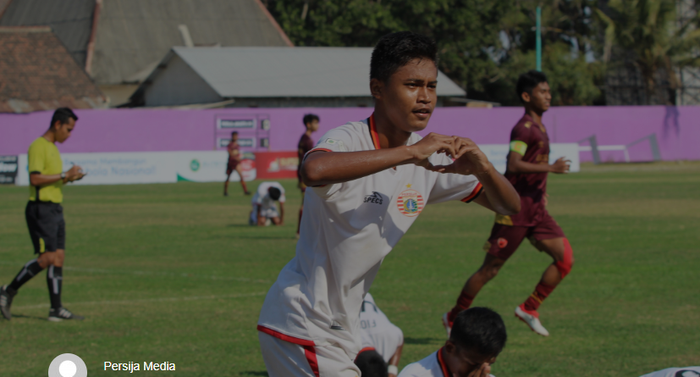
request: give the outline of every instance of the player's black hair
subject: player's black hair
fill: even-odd
[[[69,121],[72,117],[76,122],[78,119],[77,115],[68,107],[63,107],[56,109],[52,117],[49,129],[50,128],[53,128],[56,122],[60,122],[61,125],[69,123]]]
[[[370,79],[375,79],[385,82],[401,67],[407,64],[414,59],[430,59],[437,65],[438,61],[437,52],[437,45],[432,39],[426,36],[411,32],[406,31],[402,32],[397,32],[385,35],[379,41],[372,52],[370,68]]]
[[[238,131],[233,131],[231,134],[231,136],[238,135]]]
[[[381,355],[375,350],[367,350],[358,354],[354,362],[360,370],[363,377],[388,377],[388,367]]]
[[[316,121],[320,121],[320,119],[317,114],[308,113],[310,114],[305,114],[303,118],[303,122],[305,126],[310,123],[311,123],[315,120]]]
[[[268,190],[269,195],[271,199],[275,201],[279,200],[280,196],[281,196],[281,192],[278,188],[274,187],[270,187]]]
[[[548,82],[547,78],[545,74],[539,71],[531,70],[527,72],[520,75],[517,82],[516,86],[516,90],[518,98],[522,101],[522,93],[525,92],[531,94],[533,89],[543,82]]]
[[[494,357],[498,355],[504,347],[507,339],[505,325],[500,315],[489,308],[479,307],[474,307],[458,313],[451,330],[450,341],[459,347],[464,349],[473,350],[483,355]]]

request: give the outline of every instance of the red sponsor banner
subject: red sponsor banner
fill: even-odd
[[[299,160],[296,151],[283,151],[279,152],[255,152],[256,158],[255,163],[257,171],[257,179],[273,179],[296,178]]]

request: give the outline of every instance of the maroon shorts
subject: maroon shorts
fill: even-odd
[[[235,170],[239,163],[239,161],[235,160],[229,160],[227,166],[226,174],[229,175]]]
[[[533,226],[509,226],[496,223],[493,227],[491,234],[487,242],[484,246],[485,251],[494,256],[501,259],[506,260],[515,252],[525,237],[529,239],[531,243],[542,240],[565,237],[564,233],[554,219],[550,216],[548,212],[545,212],[542,220]]]

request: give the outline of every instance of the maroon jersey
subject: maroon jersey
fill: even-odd
[[[496,222],[504,225],[525,226],[533,226],[543,219],[546,211],[543,201],[546,191],[547,173],[538,173],[518,174],[506,172],[505,176],[511,183],[521,197],[521,210],[517,215],[509,216],[497,216]],[[548,136],[544,127],[537,123],[526,113],[513,128],[510,139],[511,143],[519,141],[528,145],[522,160],[526,162],[537,164],[549,164],[549,155],[550,151]]]
[[[300,171],[303,158],[307,152],[314,148],[314,143],[311,137],[305,133],[304,133],[300,139],[298,146],[298,157],[299,163],[297,173],[299,180],[301,181]]]
[[[229,153],[229,164],[237,164],[240,162],[239,157],[240,152],[239,149],[240,148],[238,143],[232,141],[228,144],[227,149]]]

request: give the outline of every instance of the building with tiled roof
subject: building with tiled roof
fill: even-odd
[[[33,111],[52,110],[59,107],[82,108],[102,108],[107,106],[106,99],[99,89],[47,25],[39,27],[0,27],[0,112],[24,113]]]

